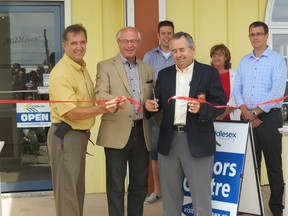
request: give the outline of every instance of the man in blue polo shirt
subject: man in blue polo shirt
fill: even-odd
[[[159,22],[158,26],[158,30],[157,37],[159,40],[159,46],[147,52],[144,56],[143,61],[153,66],[155,70],[155,80],[157,79],[158,73],[161,70],[174,64],[173,57],[169,48],[169,43],[174,33],[174,26],[173,22],[166,20]],[[152,139],[151,162],[153,176],[154,186],[154,192],[149,195],[145,200],[145,204],[151,204],[157,202],[161,198],[161,194],[159,174],[158,165],[158,153],[157,149],[158,135],[159,131],[156,125],[155,120],[160,119],[162,115],[159,115],[154,117],[156,118],[151,119],[152,131]]]

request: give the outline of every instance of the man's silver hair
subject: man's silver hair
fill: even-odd
[[[137,28],[128,26],[129,27],[125,27],[119,30],[116,35],[116,40],[119,40],[121,36],[121,34],[124,30],[128,29],[135,30],[133,31],[137,32],[137,36],[139,41],[141,41],[141,34]]]

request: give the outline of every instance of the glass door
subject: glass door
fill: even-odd
[[[41,117],[45,112],[49,114],[49,104],[37,104],[36,101],[48,99],[49,85],[48,79],[49,73],[57,60],[62,56],[61,43],[61,33],[64,28],[64,6],[63,2],[6,2],[0,1],[0,45],[1,49],[0,56],[0,100],[3,100],[0,104],[0,141],[6,141],[0,156],[0,166],[2,185],[2,192],[45,190],[51,189],[51,177],[47,151],[46,136],[49,125],[49,119],[42,122]],[[35,102],[25,104],[22,100],[34,100]]]

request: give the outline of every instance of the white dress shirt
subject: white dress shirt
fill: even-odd
[[[194,60],[191,65],[190,65],[186,68],[182,70],[179,69],[177,65],[176,66],[176,72],[177,70],[176,77],[176,96],[182,96],[189,97],[190,85],[192,79],[194,64]],[[174,125],[186,125],[187,107],[187,101],[183,100],[176,100],[175,103],[175,108]]]

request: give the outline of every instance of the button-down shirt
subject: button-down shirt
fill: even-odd
[[[71,59],[65,54],[58,63],[53,69],[50,74],[49,78],[50,88],[49,90],[50,100],[65,101],[74,101],[69,103],[51,103],[51,119],[52,123],[59,123],[62,121],[66,122],[74,129],[86,130],[91,128],[95,122],[95,117],[87,119],[77,120],[70,120],[65,114],[71,110],[77,107],[91,107],[96,105],[93,101],[95,99],[94,92],[94,85],[88,72],[86,68],[86,64],[79,65]]]
[[[143,61],[148,64],[154,67],[155,73],[154,75],[156,80],[158,76],[158,72],[163,69],[167,67],[171,66],[175,64],[171,52],[168,58],[165,57],[159,47],[157,47],[147,52],[144,56]]]
[[[176,72],[177,70],[176,77],[176,96],[184,96],[188,97],[189,95],[190,87],[190,83],[192,79],[194,64],[194,60],[193,63],[183,70],[182,71],[176,66]],[[176,100],[175,103],[175,110],[174,125],[180,124],[182,125],[186,125],[186,119],[188,106],[187,108],[187,101],[183,100]]]
[[[258,104],[271,100],[279,99],[279,98],[283,97],[285,91],[287,75],[287,67],[284,60],[283,56],[267,47],[260,57],[256,57],[253,52],[243,57],[241,60],[237,70],[237,75],[235,80],[234,93],[236,103],[239,107],[244,104],[250,109],[256,108]],[[282,106],[282,102],[262,105],[258,106],[265,112],[269,112],[271,108],[279,108]]]
[[[137,60],[136,57],[134,63],[129,62],[124,56],[119,53],[121,59],[123,63],[127,76],[131,91],[132,95],[134,100],[138,101],[141,103],[141,86],[139,75]],[[137,112],[138,106],[134,104],[133,120],[139,120],[143,118],[143,112],[141,108],[140,112]]]

